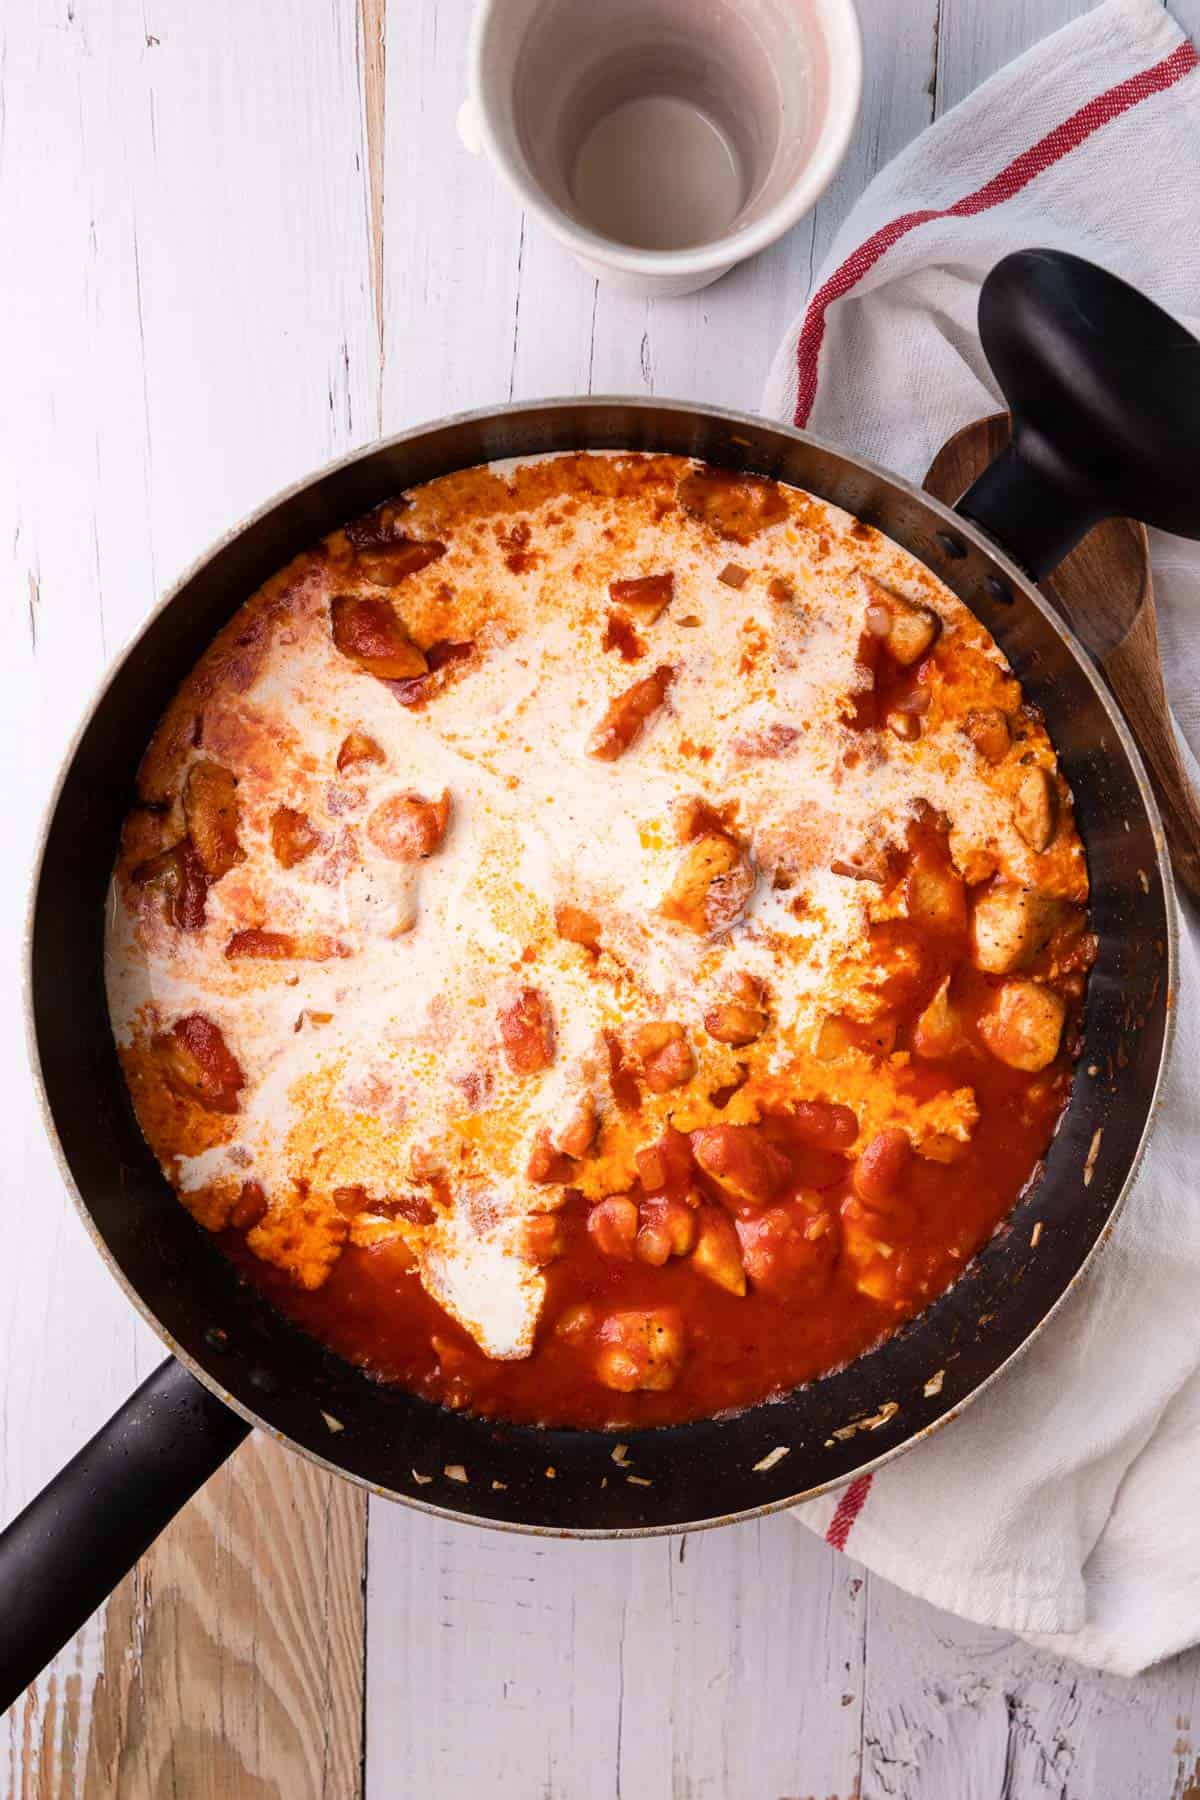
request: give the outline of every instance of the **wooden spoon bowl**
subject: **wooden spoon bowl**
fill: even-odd
[[[1098,662],[1142,752],[1162,814],[1173,869],[1179,882],[1194,897],[1200,899],[1200,805],[1181,763],[1163,684],[1148,541],[1145,526],[1125,518],[1110,518],[1091,530],[1039,586]],[[960,429],[938,452],[925,478],[924,487],[937,498],[952,505],[1010,441],[1009,415],[999,414]]]

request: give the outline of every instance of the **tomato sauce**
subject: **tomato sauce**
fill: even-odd
[[[691,1257],[671,1257],[662,1267],[603,1255],[587,1228],[588,1205],[570,1191],[560,1215],[564,1250],[546,1269],[547,1295],[533,1355],[518,1361],[492,1361],[429,1296],[397,1246],[348,1247],[323,1287],[308,1293],[246,1250],[241,1234],[227,1230],[220,1241],[246,1277],[296,1323],[380,1381],[395,1383],[455,1409],[541,1425],[630,1428],[679,1422],[745,1407],[843,1365],[894,1331],[949,1286],[1004,1219],[1038,1167],[1071,1091],[1072,1059],[1090,942],[1075,929],[1047,946],[1032,971],[1068,998],[1068,1021],[1058,1058],[1035,1076],[1012,1068],[988,1053],[974,1025],[1002,979],[971,968],[960,936],[917,931],[905,920],[898,927],[919,940],[921,977],[897,1012],[896,1052],[911,1050],[915,1022],[946,975],[965,1028],[962,1047],[937,1062],[912,1057],[898,1074],[899,1086],[920,1101],[969,1084],[980,1113],[969,1144],[949,1163],[912,1155],[900,1177],[886,1222],[890,1287],[886,1297],[863,1291],[846,1248],[847,1218],[857,1208],[851,1156],[815,1143],[803,1124],[804,1105],[765,1116],[759,1129],[786,1158],[790,1175],[768,1204],[785,1210],[806,1193],[829,1220],[830,1255],[808,1283],[782,1294],[753,1279],[739,1296],[700,1273]],[[595,1373],[603,1321],[614,1313],[679,1309],[687,1346],[668,1389],[614,1392]],[[658,1193],[699,1196],[700,1204],[752,1223],[764,1209],[737,1200],[695,1163]],[[936,852],[937,829],[915,827],[909,859]],[[631,1197],[644,1204],[648,1193],[639,1183]]]

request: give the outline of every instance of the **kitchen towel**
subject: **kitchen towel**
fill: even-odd
[[[969,1411],[910,1455],[795,1510],[802,1522],[897,1585],[965,1617],[1012,1630],[1084,1663],[1130,1675],[1200,1638],[1200,921],[1184,903],[1176,1038],[1159,1119],[1148,1153],[1110,1242],[1040,1337]],[[975,312],[982,278],[1005,253],[1024,246],[1059,246],[1122,274],[1197,331],[1200,302],[1200,58],[1155,0],[1108,0],[995,75],[912,144],[874,180],[848,219],[771,371],[764,409],[919,481],[944,439],[1003,405],[978,343]],[[1200,553],[1191,545],[1152,533],[1167,686],[1180,730],[1200,754]]]

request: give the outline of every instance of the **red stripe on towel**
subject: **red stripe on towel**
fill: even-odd
[[[920,224],[936,218],[971,216],[1008,200],[1101,127],[1144,100],[1168,88],[1200,64],[1196,49],[1189,40],[1148,70],[1132,76],[1089,101],[981,187],[946,209],[908,212],[880,228],[846,259],[813,297],[806,312],[797,343],[797,401],[793,421],[798,428],[807,424],[816,395],[818,360],[825,333],[828,306],[846,295],[892,245]]]
[[[850,1532],[868,1496],[873,1480],[873,1474],[865,1474],[852,1481],[842,1494],[826,1534],[826,1541],[839,1552],[844,1550]]]

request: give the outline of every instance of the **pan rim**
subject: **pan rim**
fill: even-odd
[[[1105,1245],[1137,1179],[1159,1111],[1165,1074],[1175,1050],[1178,982],[1178,905],[1161,817],[1136,741],[1081,641],[1017,564],[977,525],[883,465],[851,453],[814,434],[759,415],[693,401],[614,395],[557,396],[471,409],[432,420],[360,446],[285,486],[222,533],[166,590],[102,670],[63,754],[41,816],[27,889],[22,946],[22,1004],[27,1052],[38,1108],[58,1168],[87,1233],[122,1290],[167,1349],[205,1387],[245,1421],[318,1466],[378,1496],[444,1520],[525,1535],[586,1540],[672,1536],[747,1521],[783,1511],[847,1485],[903,1455],[956,1418],[1024,1354],[1058,1312]],[[929,510],[959,537],[967,539],[1044,617],[1088,681],[1129,763],[1151,831],[1163,896],[1167,1004],[1162,1043],[1142,1129],[1119,1191],[1097,1236],[1056,1298],[1015,1348],[947,1411],[846,1474],[755,1506],[691,1521],[616,1527],[574,1527],[480,1516],[371,1481],[291,1436],[227,1391],[215,1376],[179,1345],[117,1261],[75,1179],[59,1135],[45,1082],[34,1003],[34,938],[46,850],[64,786],[97,709],[141,639],[211,561],[258,522],[334,474],[380,452],[415,442],[434,432],[495,421],[523,414],[607,408],[660,414],[665,411],[760,432],[765,429],[854,465]]]

